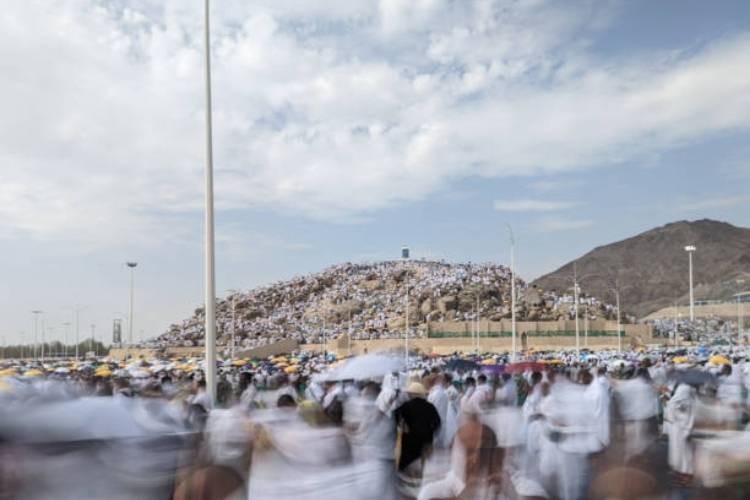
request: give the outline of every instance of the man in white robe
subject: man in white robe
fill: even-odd
[[[668,462],[672,469],[682,474],[694,474],[693,451],[689,438],[694,426],[695,416],[696,392],[694,388],[686,384],[679,384],[676,389],[674,394],[667,404],[665,415],[665,420],[669,422],[668,433],[669,440],[668,451]]]
[[[445,424],[448,420],[449,400],[444,388],[442,375],[438,375],[435,380],[434,384],[431,388],[426,400],[433,405],[438,413],[442,424],[439,429],[436,439],[436,446],[439,448],[447,448],[449,445],[449,438],[447,426]]]

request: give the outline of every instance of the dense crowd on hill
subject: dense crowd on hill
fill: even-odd
[[[699,317],[692,320],[683,317],[673,318],[666,318],[656,319],[651,322],[653,326],[654,336],[674,339],[675,329],[677,332],[678,339],[689,341],[707,341],[711,340],[716,341],[724,340],[728,342],[733,339],[737,340],[737,322],[729,319],[722,318],[718,316]],[[744,332],[740,336],[744,341]]]
[[[455,264],[427,261],[389,261],[377,263],[357,264],[349,263],[333,266],[320,273],[311,274],[228,296],[217,302],[218,345],[228,351],[233,328],[238,348],[251,348],[272,343],[282,339],[294,339],[301,343],[316,343],[337,338],[348,333],[355,339],[401,338],[407,329],[406,320],[408,307],[408,333],[413,337],[425,335],[427,322],[466,321],[478,318],[496,321],[511,317],[511,272],[509,268],[494,264]],[[535,289],[517,278],[517,320],[554,320],[574,317],[573,296]],[[204,312],[198,308],[192,317],[172,326],[152,343],[156,346],[199,346],[203,344]],[[588,314],[590,319],[614,317],[616,309],[591,297],[581,297],[580,315]]]

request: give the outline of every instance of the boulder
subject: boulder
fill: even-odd
[[[431,298],[428,298],[424,300],[420,306],[420,313],[424,316],[425,316],[429,315],[432,310],[433,312],[433,302]]]
[[[458,304],[457,298],[454,296],[446,296],[441,298],[437,302],[437,307],[440,312],[445,315],[449,311],[453,311],[457,308]]]

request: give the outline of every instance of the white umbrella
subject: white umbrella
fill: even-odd
[[[405,369],[405,359],[401,356],[395,356],[383,354],[368,354],[349,359],[344,365],[337,369],[330,372],[326,378],[332,380],[358,380],[382,377],[389,373],[400,372]]]

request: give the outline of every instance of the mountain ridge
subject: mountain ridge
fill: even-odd
[[[572,286],[574,271],[578,276],[582,293],[596,296],[602,299],[613,299],[615,288],[619,289],[623,310],[641,317],[675,302],[684,304],[688,302],[689,281],[688,258],[684,249],[685,245],[694,245],[698,249],[694,253],[694,292],[696,300],[727,300],[735,293],[750,288],[750,229],[736,226],[726,222],[703,218],[695,221],[683,220],[668,223],[627,238],[605,245],[598,246],[554,271],[534,280],[532,284],[548,290],[559,290]]]

